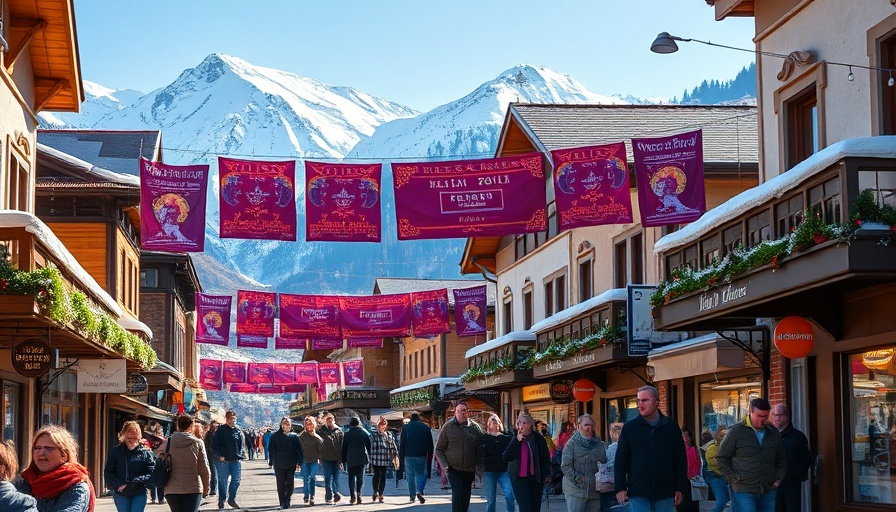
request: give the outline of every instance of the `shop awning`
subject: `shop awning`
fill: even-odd
[[[654,381],[662,381],[693,376],[710,374],[735,369],[745,368],[745,358],[743,350],[715,334],[711,334],[686,340],[651,351],[648,355],[648,367],[653,367]]]
[[[107,403],[109,407],[131,413],[136,415],[163,421],[171,421],[173,415],[162,409],[152,406],[130,397],[122,395],[107,395]]]

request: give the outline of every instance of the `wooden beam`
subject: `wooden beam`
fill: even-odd
[[[21,18],[12,18],[12,25],[15,27],[28,27],[27,33],[19,40],[12,45],[8,53],[8,60],[7,69],[11,72],[17,59],[30,42],[36,35],[47,27],[47,23],[43,19]]]
[[[35,86],[39,84],[52,84],[52,85],[42,98],[37,95],[37,87],[35,87],[35,102],[34,111],[39,113],[47,103],[58,93],[64,88],[68,86],[68,80],[52,79],[48,79],[44,78],[40,79],[35,78]]]

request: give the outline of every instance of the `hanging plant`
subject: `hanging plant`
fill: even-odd
[[[530,369],[540,364],[565,359],[588,351],[596,348],[615,344],[623,342],[625,338],[625,333],[623,329],[606,323],[598,330],[583,338],[572,339],[568,336],[554,340],[546,349],[530,353],[527,358],[517,366],[521,369]]]

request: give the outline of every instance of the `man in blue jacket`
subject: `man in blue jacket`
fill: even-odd
[[[400,437],[399,454],[400,459],[404,461],[407,477],[410,502],[418,500],[421,504],[425,503],[424,492],[426,481],[425,467],[428,453],[432,453],[434,448],[432,432],[429,426],[423,423],[417,413],[412,413],[410,421],[403,427]]]
[[[637,394],[639,416],[625,423],[620,434],[615,462],[615,486],[618,503],[629,503],[632,512],[674,512],[676,506],[682,502],[684,493],[689,492],[686,451],[680,428],[676,422],[663,414],[658,410],[659,396],[658,390],[652,386],[640,387]]]
[[[236,501],[236,496],[241,480],[241,460],[246,459],[245,439],[240,428],[236,426],[236,413],[232,410],[228,410],[225,415],[226,423],[218,427],[213,437],[212,444],[212,449],[216,458],[218,482],[218,508],[223,510],[225,502],[233,508],[238,509],[240,508]]]

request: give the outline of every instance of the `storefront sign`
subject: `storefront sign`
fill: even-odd
[[[146,377],[139,373],[131,373],[127,379],[127,394],[132,395],[142,395],[147,393],[148,389],[148,383]]]
[[[586,378],[583,378],[576,381],[573,385],[572,390],[572,394],[576,401],[583,402],[588,402],[592,401],[596,392],[596,384]]]
[[[811,352],[814,342],[814,329],[811,323],[802,317],[796,316],[789,316],[780,320],[775,328],[774,335],[775,346],[782,355],[791,359],[804,357]]]
[[[37,338],[29,338],[12,349],[12,365],[18,374],[28,377],[40,377],[46,374],[51,368],[53,364],[53,355],[51,349],[47,343]]]
[[[627,318],[628,352],[629,357],[645,357],[651,349],[680,341],[683,333],[676,331],[658,331],[654,329],[654,320],[649,298],[656,291],[656,286],[650,285],[627,285],[626,290],[627,294],[626,309]]]
[[[536,378],[541,378],[564,375],[572,371],[596,366],[618,360],[633,360],[627,353],[627,347],[611,344],[604,346],[598,347],[583,353],[578,354],[561,360],[542,363],[533,368],[533,376]]]
[[[718,307],[747,297],[748,293],[748,283],[738,286],[729,285],[725,288],[704,293],[699,297],[699,307],[698,312],[708,311]]]
[[[550,384],[545,383],[531,386],[526,386],[522,388],[522,402],[528,402],[546,400],[551,398],[551,393]]]
[[[127,393],[126,363],[125,359],[81,359],[78,363],[77,393]]]
[[[572,389],[573,387],[571,381],[565,380],[560,380],[558,381],[552,381],[550,388],[550,394],[553,402],[559,404],[567,404],[573,401],[573,394]]]

